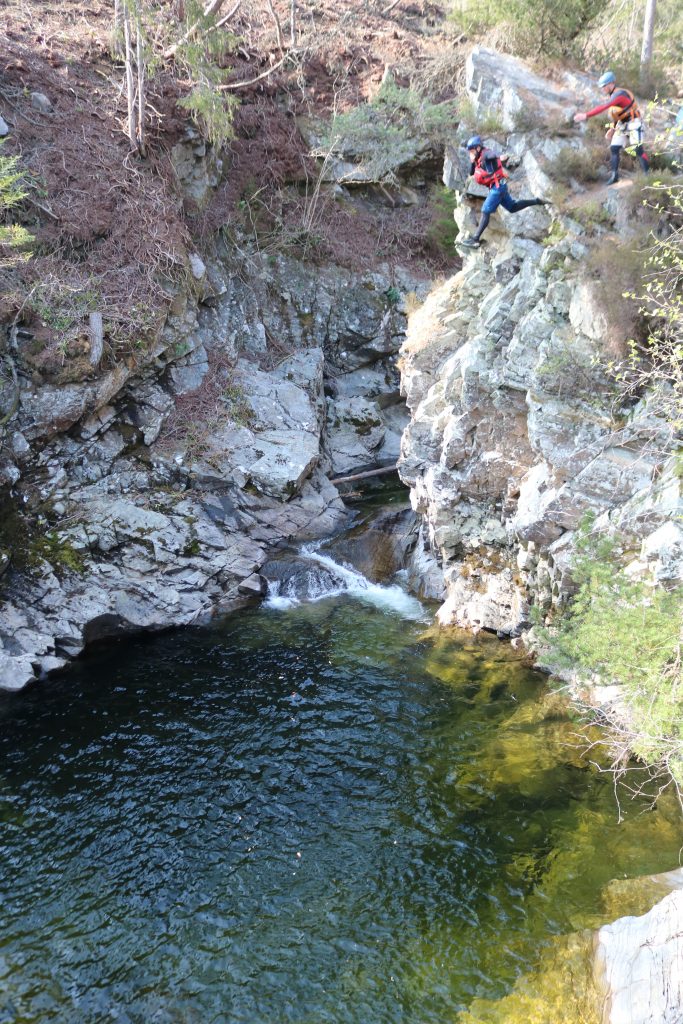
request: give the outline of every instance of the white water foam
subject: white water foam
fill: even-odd
[[[282,584],[278,581],[269,582],[268,593],[265,603],[266,607],[280,610],[293,607],[303,600],[313,602],[345,594],[406,618],[415,620],[427,617],[424,609],[420,602],[397,585],[382,585],[373,583],[353,567],[337,563],[330,557],[311,546],[305,546],[300,553],[302,557],[318,564],[326,570],[324,575],[312,571],[306,574],[305,595],[302,595],[301,581]]]

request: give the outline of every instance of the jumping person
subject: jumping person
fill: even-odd
[[[512,214],[527,208],[546,204],[545,200],[536,198],[528,200],[514,200],[510,194],[505,180],[508,176],[499,157],[490,149],[485,148],[480,136],[476,135],[469,139],[465,145],[471,161],[470,173],[478,184],[487,186],[490,190],[482,208],[481,218],[476,233],[471,237],[456,244],[474,248],[478,246],[482,235],[489,223],[491,214],[500,206]]]
[[[630,90],[616,87],[616,79],[613,72],[608,71],[599,78],[598,85],[608,98],[607,102],[585,113],[578,113],[573,117],[576,123],[583,122],[608,110],[612,123],[605,136],[610,141],[611,161],[611,175],[607,182],[608,186],[619,181],[619,167],[621,150],[628,145],[634,147],[641,167],[646,174],[649,170],[649,159],[643,148],[643,132],[641,116],[634,94]]]

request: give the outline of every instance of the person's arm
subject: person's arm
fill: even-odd
[[[484,151],[482,159],[485,170],[489,173],[494,173],[499,169],[500,161],[497,155],[491,150],[489,149]]]
[[[590,118],[598,115],[607,111],[610,107],[617,106],[624,108],[630,105],[631,101],[628,96],[620,95],[614,98],[611,98],[605,103],[596,107],[585,113],[579,113],[575,115],[574,122],[582,122]]]

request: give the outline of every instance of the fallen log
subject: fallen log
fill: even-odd
[[[337,478],[330,480],[332,484],[339,484],[368,478],[385,474],[396,472],[398,466],[392,465],[384,467],[377,468],[346,476]]]

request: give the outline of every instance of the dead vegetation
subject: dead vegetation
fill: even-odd
[[[575,182],[581,184],[593,183],[599,180],[605,160],[605,148],[595,145],[579,149],[568,146],[563,147],[554,158],[548,161],[546,169],[548,174],[554,181],[564,184],[570,184]]]
[[[221,61],[232,84],[254,80],[239,91],[233,138],[222,154],[224,178],[203,209],[181,195],[169,153],[188,125],[188,114],[177,105],[191,86],[173,76],[164,61],[149,71],[145,160],[130,152],[123,64],[110,53],[113,8],[104,0],[58,5],[55,0],[8,0],[0,13],[0,37],[4,50],[0,111],[10,127],[5,153],[17,157],[27,174],[28,193],[14,219],[34,238],[31,260],[2,270],[0,317],[27,329],[19,350],[22,365],[39,380],[79,380],[121,360],[143,361],[176,292],[188,289],[187,252],[210,249],[219,230],[263,253],[287,251],[352,267],[401,262],[440,268],[453,258],[433,243],[436,212],[425,188],[406,205],[393,194],[364,189],[339,194],[321,182],[298,127],[298,116],[330,117],[374,96],[389,65],[396,82],[437,100],[451,97],[460,87],[465,56],[439,4],[334,3],[322,0],[299,6],[293,38],[288,33],[289,0],[238,7],[230,24],[239,45]],[[103,318],[103,357],[93,367],[87,321],[92,312]],[[51,109],[39,110],[30,100],[33,92],[45,94]]]
[[[233,366],[224,353],[212,351],[209,358],[209,368],[199,387],[176,398],[174,407],[156,443],[157,450],[167,455],[180,451],[185,458],[192,460],[201,458],[209,448],[209,438],[222,426],[231,423],[237,426],[250,427],[254,422],[254,414],[241,383],[235,379]]]

